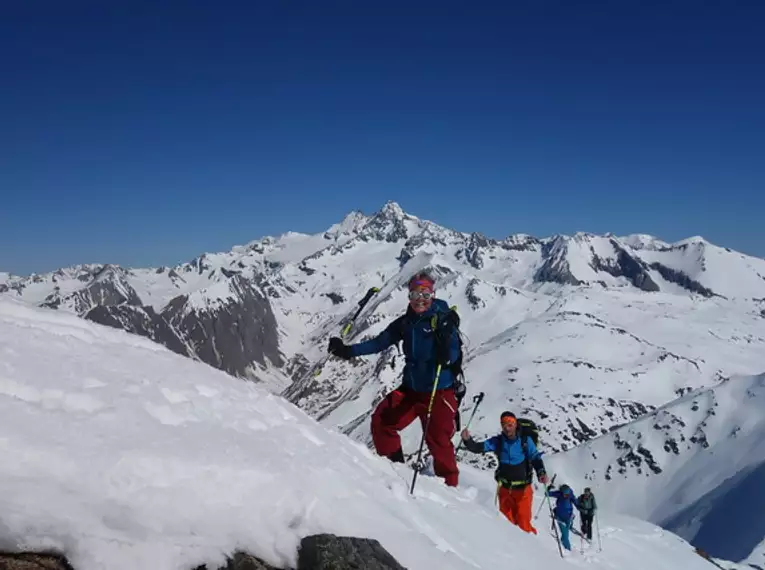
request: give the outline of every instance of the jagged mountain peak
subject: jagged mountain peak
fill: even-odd
[[[403,208],[396,201],[388,200],[384,205],[379,211],[376,215],[382,216],[390,218],[394,218],[399,219],[407,217],[414,217],[405,212]]]
[[[340,237],[346,235],[354,235],[369,221],[369,217],[359,210],[353,210],[345,216],[341,222],[334,224],[324,232],[324,238],[332,240],[336,240]]]

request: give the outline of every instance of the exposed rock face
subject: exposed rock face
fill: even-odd
[[[350,537],[340,537],[330,534],[321,534],[303,538],[298,551],[298,570],[407,570],[374,539]],[[22,552],[18,553],[0,552],[0,570],[75,570],[63,556],[53,553]],[[215,570],[296,570],[292,568],[278,568],[268,564],[253,555],[242,552],[235,552],[229,559],[227,565]],[[192,570],[209,570],[206,566],[202,565]]]
[[[116,305],[118,306],[96,306],[85,315],[86,319],[101,324],[124,330],[131,333],[146,337],[165,346],[171,350],[184,356],[191,356],[188,348],[178,332],[161,315],[156,313],[152,307],[146,306]]]
[[[647,292],[656,292],[661,289],[650,276],[647,265],[642,261],[632,256],[613,240],[609,240],[616,253],[616,258],[615,262],[608,260],[602,260],[593,250],[591,265],[596,271],[604,271],[615,277],[623,277],[627,279],[636,287]]]
[[[108,265],[92,273],[82,273],[78,276],[79,280],[90,280],[86,287],[70,293],[62,295],[58,286],[54,288],[53,292],[46,297],[42,305],[51,308],[60,308],[63,304],[82,316],[95,306],[108,306],[125,305],[140,306],[141,301],[138,295],[127,279],[127,270],[114,266]]]
[[[181,295],[171,300],[159,314],[153,307],[137,304],[129,298],[115,299],[116,304],[97,304],[82,315],[92,321],[146,337],[181,355],[195,357],[208,364],[235,376],[245,377],[255,362],[266,366],[267,361],[276,366],[283,365],[283,358],[278,346],[277,323],[269,301],[255,284],[238,273],[230,272],[218,283],[227,287],[228,295],[222,298],[209,298],[202,294],[191,300],[189,295]],[[110,281],[104,281],[103,286],[112,286]]]
[[[284,363],[278,346],[277,324],[268,299],[245,278],[235,275],[229,282],[233,297],[226,302],[200,309],[190,305],[187,296],[177,297],[167,305],[161,316],[180,333],[201,360],[233,375],[242,376],[254,362],[266,366],[266,358],[278,367]]]
[[[670,282],[674,283],[692,292],[700,294],[706,297],[711,297],[715,295],[713,291],[705,287],[698,282],[694,280],[682,271],[670,268],[658,262],[654,262],[649,266],[661,274],[663,278]]]
[[[216,570],[293,570],[291,569],[280,569],[264,562],[256,557],[246,553],[240,552],[236,552],[229,560],[227,565]],[[206,566],[201,566],[193,570],[206,570]]]
[[[20,553],[0,552],[0,570],[74,570],[65,558],[57,554],[24,552]]]
[[[565,239],[561,237],[557,237],[549,242],[542,245],[542,257],[544,261],[534,275],[534,280],[538,282],[549,282],[570,285],[581,285],[582,281],[575,277],[571,271],[567,255],[568,248]]]
[[[308,536],[302,540],[299,555],[298,570],[351,570],[355,569],[376,570],[406,570],[380,544],[377,540],[348,537],[339,537],[329,534]]]

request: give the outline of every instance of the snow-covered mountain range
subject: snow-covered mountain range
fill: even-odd
[[[369,413],[382,396],[396,384],[403,363],[394,347],[378,356],[345,363],[325,359],[327,337],[338,332],[370,286],[381,288],[352,330],[350,342],[379,332],[406,307],[404,281],[414,270],[426,267],[439,276],[438,295],[459,307],[466,341],[466,371],[470,395],[483,390],[488,396],[470,428],[478,435],[496,432],[499,412],[510,408],[539,422],[546,452],[565,451],[587,441],[616,448],[612,440],[622,427],[700,389],[712,390],[734,375],[756,375],[765,371],[765,261],[693,237],[672,244],[648,235],[615,236],[581,233],[540,238],[522,234],[500,239],[458,232],[407,213],[392,201],[372,215],[353,212],[321,234],[267,237],[222,253],[205,254],[175,267],[139,269],[105,265],[85,265],[22,278],[0,273],[0,294],[56,309],[154,339],[172,350],[238,376],[265,382],[270,390],[281,393],[323,423],[338,428],[356,440],[369,444]],[[415,451],[419,440],[418,426],[404,433],[405,450]],[[461,460],[478,467],[491,467],[492,459],[463,455]],[[663,445],[651,452],[657,466],[667,461]],[[623,448],[623,454],[607,461],[627,460],[630,450]],[[655,475],[644,463],[642,477]],[[596,466],[581,465],[588,473]]]
[[[52,551],[64,555],[75,570],[195,569],[223,570],[233,552],[247,552],[269,565],[243,564],[235,568],[315,568],[296,563],[303,538],[325,533],[374,540],[408,570],[477,570],[530,565],[541,570],[562,570],[575,563],[597,570],[650,568],[705,570],[712,566],[677,535],[603,507],[598,518],[599,540],[589,544],[574,540],[575,548],[561,559],[546,510],[536,522],[540,535],[529,535],[507,522],[494,506],[493,481],[478,470],[465,468],[460,488],[445,487],[437,478],[422,477],[410,496],[411,469],[373,455],[363,446],[320,424],[290,403],[264,389],[178,355],[146,339],[79,319],[69,314],[30,307],[15,300],[0,297],[0,446],[4,455],[0,467],[0,568],[60,568],[64,566],[16,562],[7,567],[8,552]],[[718,560],[721,569],[748,570],[752,568]]]

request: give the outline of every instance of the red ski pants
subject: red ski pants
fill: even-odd
[[[388,456],[401,449],[401,441],[399,432],[409,426],[415,419],[419,418],[424,431],[427,418],[427,413],[431,392],[422,392],[394,390],[379,404],[372,415],[371,428],[374,445],[378,454]],[[457,486],[459,473],[455,457],[455,450],[451,441],[456,429],[455,423],[457,407],[456,397],[452,388],[436,391],[425,441],[433,458],[434,470],[436,475],[445,479],[446,485]]]

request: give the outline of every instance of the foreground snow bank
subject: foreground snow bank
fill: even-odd
[[[492,482],[488,474],[466,469],[462,489],[446,489],[439,480],[423,477],[413,498],[407,494],[410,474],[404,466],[394,466],[339,433],[328,431],[290,404],[258,387],[173,353],[145,339],[50,310],[33,308],[0,298],[0,548],[31,550],[53,548],[63,551],[77,570],[180,569],[205,564],[211,569],[225,564],[225,555],[243,549],[276,566],[294,566],[300,537],[322,533],[375,538],[402,564],[412,570],[436,568],[457,569],[529,566],[541,569],[567,568],[566,561],[588,560],[598,568],[707,568],[709,563],[696,556],[688,544],[656,527],[627,519],[602,517],[603,553],[589,549],[561,561],[544,515],[538,522],[540,536],[526,535],[503,520],[493,505]]]

